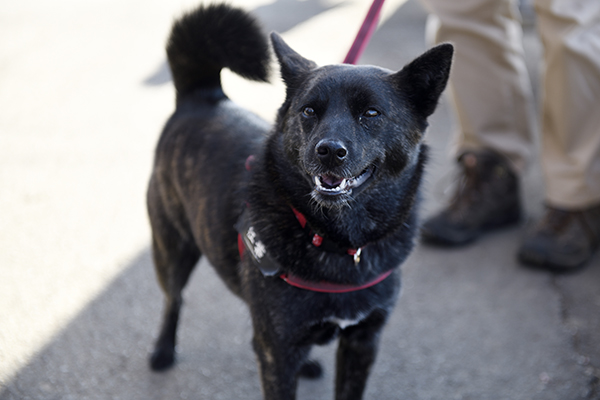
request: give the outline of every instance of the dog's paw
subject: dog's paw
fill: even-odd
[[[309,379],[317,379],[321,377],[323,373],[322,367],[318,361],[312,360],[307,360],[301,367],[298,374],[301,377]]]
[[[163,371],[173,366],[175,359],[175,355],[173,350],[166,350],[158,348],[152,353],[149,361],[150,367],[153,371]]]

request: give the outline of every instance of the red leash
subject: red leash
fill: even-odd
[[[381,9],[385,0],[374,0],[352,45],[343,63],[350,64],[356,64],[362,54],[368,43],[377,26]]]

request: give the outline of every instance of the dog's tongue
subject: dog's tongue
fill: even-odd
[[[328,175],[322,175],[321,178],[321,182],[330,188],[333,188],[338,186],[342,183],[343,179],[344,178],[339,178],[334,176]]]

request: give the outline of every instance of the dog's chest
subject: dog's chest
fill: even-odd
[[[360,314],[354,318],[341,318],[333,316],[329,317],[324,320],[324,322],[332,323],[338,326],[342,330],[350,326],[356,325],[361,322],[364,318],[365,316],[361,314]]]

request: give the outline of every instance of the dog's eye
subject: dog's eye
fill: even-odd
[[[368,121],[380,116],[381,113],[378,110],[371,108],[367,110],[358,118],[359,123],[365,128],[368,128],[369,124]]]
[[[306,108],[305,106],[302,112],[305,117],[312,117],[316,115],[315,111],[312,107],[307,106]]]
[[[380,115],[380,112],[374,109],[369,109],[362,115],[367,118],[372,118],[376,117]]]

